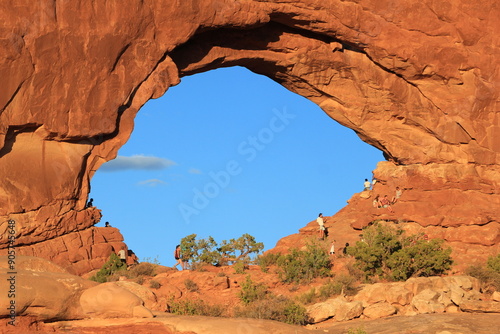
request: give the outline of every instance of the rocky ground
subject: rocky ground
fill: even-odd
[[[355,320],[339,323],[329,323],[322,326],[304,328],[297,326],[292,326],[273,321],[249,319],[238,319],[210,318],[198,316],[177,316],[166,314],[158,314],[155,319],[138,319],[134,318],[120,319],[99,319],[57,322],[35,326],[13,329],[9,329],[0,322],[1,333],[21,333],[25,334],[38,333],[70,333],[79,334],[102,333],[119,334],[129,332],[136,334],[148,333],[183,334],[226,334],[243,333],[262,334],[266,333],[287,334],[291,333],[302,334],[308,333],[313,334],[325,333],[336,334],[345,334],[350,330],[361,329],[370,334],[497,334],[500,314],[428,314],[413,316],[397,316],[373,320]]]
[[[346,333],[350,330],[364,330],[367,334],[384,333],[463,333],[496,333],[500,319],[500,294],[481,294],[479,281],[468,276],[454,276],[411,279],[405,282],[359,285],[355,295],[333,296],[325,301],[307,305],[313,323],[306,326],[289,325],[275,321],[239,318],[192,316],[179,316],[167,312],[170,299],[187,300],[202,299],[211,304],[225,305],[229,310],[240,304],[238,294],[247,275],[251,276],[253,281],[265,284],[271,293],[295,298],[314,287],[320,287],[326,279],[317,280],[306,285],[282,284],[272,267],[266,274],[257,266],[253,266],[244,273],[236,273],[233,267],[207,267],[202,271],[178,271],[171,268],[158,266],[154,277],[144,276],[128,279],[121,277],[119,281],[100,284],[69,274],[59,267],[45,260],[31,257],[21,257],[19,264],[16,289],[21,298],[16,299],[18,313],[15,327],[8,325],[8,312],[0,311],[0,333],[178,333],[220,334],[229,333]],[[339,274],[351,259],[341,257],[333,259]],[[0,268],[0,288],[4,289],[3,282],[6,268]],[[6,309],[2,300],[1,311]]]

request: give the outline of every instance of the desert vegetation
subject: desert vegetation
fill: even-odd
[[[348,253],[354,257],[356,261],[355,266],[364,272],[366,279],[377,278],[387,279],[397,281],[403,281],[411,277],[440,275],[445,273],[451,269],[452,261],[450,256],[451,252],[451,248],[442,248],[443,241],[438,239],[427,240],[423,234],[411,235],[407,236],[403,230],[377,223],[368,227],[363,230],[363,240],[356,243],[356,245],[348,247]]]
[[[500,291],[500,253],[496,256],[488,257],[487,263],[482,265],[475,265],[468,268],[466,272],[469,275],[475,277],[480,281],[482,286],[482,290],[489,293],[495,291]]]
[[[446,272],[451,265],[450,249],[443,248],[441,240],[428,240],[422,235],[406,235],[402,230],[376,223],[363,230],[363,239],[352,246],[348,247],[346,256],[340,256],[346,265],[341,273],[332,270],[332,260],[327,250],[328,244],[311,239],[302,249],[290,249],[287,254],[260,253],[264,245],[256,241],[254,237],[246,234],[237,239],[224,240],[220,245],[212,238],[197,240],[195,233],[182,239],[183,256],[188,259],[194,270],[191,276],[183,276],[176,287],[183,291],[182,298],[170,296],[166,305],[168,312],[181,315],[227,316],[277,320],[290,324],[305,325],[311,321],[305,307],[338,296],[350,296],[356,294],[361,282],[381,279],[393,281],[402,281],[412,277],[438,275]],[[112,254],[101,270],[90,279],[100,282],[112,281],[124,276],[140,284],[147,283],[150,288],[157,291],[163,287],[161,276],[154,277],[160,270],[159,264],[143,262],[127,269],[116,255]],[[225,306],[204,295],[203,285],[205,281],[198,279],[196,275],[206,275],[217,278],[232,276],[232,280],[239,280],[239,286],[235,291],[235,299],[230,307]],[[484,267],[471,268],[471,274],[481,279],[485,285],[498,289],[500,270],[500,257],[490,259]],[[266,277],[275,277],[270,281],[288,289],[287,293],[277,293],[265,284]],[[351,333],[365,333],[362,329],[352,329]],[[260,273],[256,275],[256,265],[260,266]],[[231,264],[233,271],[226,271]],[[313,286],[305,291],[308,285]],[[261,277],[264,281],[255,278]]]
[[[159,265],[157,264],[146,262],[142,262],[129,268],[124,264],[116,254],[112,253],[108,260],[96,274],[90,277],[91,280],[101,283],[107,282],[116,281],[121,277],[125,277],[133,280],[137,283],[142,284],[145,277],[151,277],[156,275],[156,271]]]
[[[244,234],[237,239],[223,240],[219,245],[211,235],[205,239],[196,240],[197,234],[192,234],[185,237],[181,240],[181,252],[184,261],[189,261],[192,269],[197,269],[204,265],[211,265],[222,266],[232,264],[238,264],[243,272],[246,265],[251,262],[254,256],[261,252],[264,247],[263,242],[257,242],[254,237],[248,234]]]

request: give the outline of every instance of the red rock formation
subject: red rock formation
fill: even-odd
[[[62,236],[37,243],[29,245],[16,247],[17,254],[40,257],[44,258],[59,264],[72,274],[79,275],[101,268],[104,263],[108,260],[111,253],[117,253],[122,247],[126,248],[123,237],[117,228],[109,227],[93,227],[80,231],[71,232]],[[132,257],[128,257],[132,260]]]
[[[397,215],[388,218],[408,221],[433,230],[472,257],[498,252],[500,168],[500,123],[498,113],[499,8],[495,0],[472,2],[467,0],[341,1],[286,0],[277,2],[250,0],[237,1],[223,0],[168,2],[129,0],[122,2],[73,3],[50,0],[35,3],[24,0],[2,7],[0,75],[3,79],[0,99],[0,233],[8,230],[7,218],[16,219],[17,244],[38,250],[49,240],[55,244],[63,244],[62,239],[90,228],[99,218],[94,209],[85,209],[89,188],[89,180],[102,163],[113,158],[132,132],[134,115],[144,103],[160,96],[182,76],[225,66],[240,65],[267,76],[316,103],[332,118],[355,131],[361,139],[382,150],[390,162],[380,164],[374,173],[382,182],[376,191],[392,193],[396,184],[405,189],[404,199],[395,207]],[[382,214],[371,209],[369,201],[354,199],[334,218],[349,229],[363,227],[369,220]],[[92,238],[86,238],[82,245],[93,250]],[[4,254],[7,241],[4,237],[0,242]],[[69,260],[59,254],[59,265]]]

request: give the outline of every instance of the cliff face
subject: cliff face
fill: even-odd
[[[332,118],[355,131],[361,139],[383,151],[389,161],[380,164],[373,174],[381,181],[376,191],[391,194],[397,184],[405,189],[397,216],[386,217],[433,228],[433,236],[443,236],[465,252],[484,256],[499,251],[500,180],[499,51],[500,10],[496,1],[438,0],[382,1],[378,0],[324,1],[193,0],[177,1],[76,2],[46,1],[34,3],[24,0],[10,6],[2,5],[0,76],[3,80],[0,95],[0,230],[4,236],[8,228],[7,219],[15,219],[18,245],[43,250],[45,244],[91,228],[99,218],[98,209],[85,207],[89,189],[89,180],[102,163],[114,158],[131,133],[135,114],[149,99],[159,97],[182,76],[220,67],[238,65],[267,76],[316,103]],[[376,211],[366,215],[353,214],[372,202],[366,199],[352,202],[339,214],[337,221],[351,229],[364,226],[384,213]],[[1,238],[0,253],[5,252],[8,240]],[[90,239],[84,241],[90,247],[94,241]]]

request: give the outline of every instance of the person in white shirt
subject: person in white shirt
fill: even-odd
[[[323,240],[325,235],[325,230],[324,221],[322,213],[320,213],[316,221],[318,221],[317,222],[319,226],[319,231],[320,239]]]
[[[118,253],[118,255],[120,259],[123,264],[126,264],[126,261],[127,257],[125,249],[122,247]]]
[[[364,191],[370,190],[371,185],[370,181],[367,180],[369,179],[365,179],[364,186]]]

